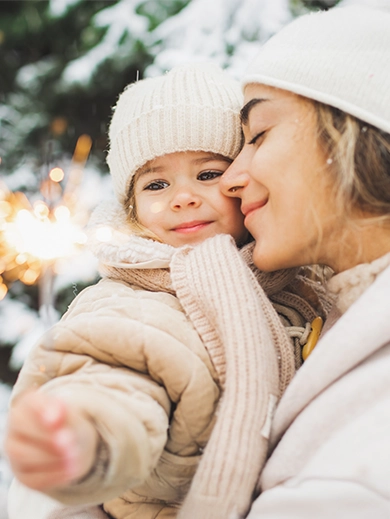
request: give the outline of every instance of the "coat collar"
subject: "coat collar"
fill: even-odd
[[[159,269],[168,268],[176,249],[172,246],[149,239],[134,235],[123,207],[116,199],[101,202],[94,211],[91,217],[87,228],[88,240],[88,246],[98,259],[101,266],[123,269]]]
[[[280,402],[275,414],[271,436],[271,444],[273,448],[287,429],[298,415],[313,399],[344,374],[352,369],[380,348],[390,340],[390,311],[386,311],[390,289],[390,267],[388,267],[334,325],[319,342],[314,351],[300,369],[290,384]]]

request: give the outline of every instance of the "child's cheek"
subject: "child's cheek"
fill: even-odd
[[[166,208],[166,204],[163,202],[155,202],[150,205],[149,209],[151,213],[156,214],[163,212]]]

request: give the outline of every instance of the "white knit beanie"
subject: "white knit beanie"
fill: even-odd
[[[242,96],[240,84],[227,76],[223,70],[210,63],[199,63],[176,67],[163,76],[139,81],[128,86],[120,96],[116,105],[109,130],[110,147],[107,159],[113,181],[115,194],[121,203],[126,199],[131,179],[136,171],[148,161],[166,154],[184,151],[205,151],[220,154],[233,160],[240,150],[242,142],[239,114],[242,103]]]
[[[390,133],[390,12],[364,7],[351,6],[343,8],[333,8],[328,11],[309,14],[296,19],[269,40],[249,67],[243,80],[243,85],[258,83],[284,89],[335,107],[383,130]]]

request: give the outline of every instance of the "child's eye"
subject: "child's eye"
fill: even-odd
[[[197,177],[198,180],[205,181],[214,179],[218,177],[222,176],[223,172],[219,171],[203,171],[205,172],[201,172]]]
[[[255,135],[248,143],[250,145],[256,144],[260,144],[260,142],[259,142],[262,138],[265,135],[266,131],[262,131]]]
[[[146,185],[143,189],[144,190],[148,190],[155,191],[167,188],[168,186],[169,188],[169,183],[163,180],[155,180]]]

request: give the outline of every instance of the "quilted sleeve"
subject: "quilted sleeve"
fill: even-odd
[[[86,479],[49,495],[66,504],[101,503],[143,483],[154,469],[167,443],[174,454],[195,455],[209,426],[220,393],[213,377],[208,356],[197,334],[190,326],[175,297],[169,294],[155,294],[133,289],[124,283],[107,280],[83,291],[75,300],[60,322],[43,336],[27,359],[14,389],[13,398],[28,388],[35,387],[82,409],[94,423],[101,438],[94,469]],[[195,421],[189,411],[199,404],[200,395],[203,404]]]

